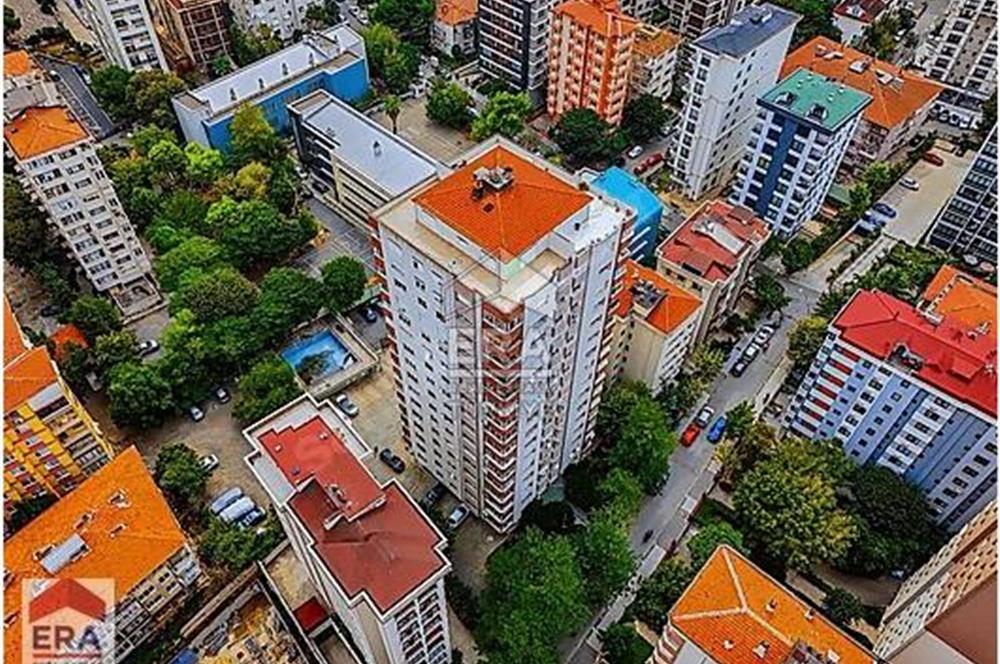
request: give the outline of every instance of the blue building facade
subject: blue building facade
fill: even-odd
[[[639,180],[619,167],[612,167],[601,174],[590,183],[593,188],[611,198],[636,210],[636,219],[630,244],[630,252],[633,259],[641,262],[652,258],[657,242],[657,234],[663,211],[663,204],[655,194]]]

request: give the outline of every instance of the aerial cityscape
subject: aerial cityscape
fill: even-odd
[[[992,0],[3,0],[4,663],[21,664],[997,664],[997,3]]]

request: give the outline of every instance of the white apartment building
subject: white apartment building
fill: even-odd
[[[758,113],[730,199],[732,203],[753,209],[781,237],[790,237],[818,213],[862,117],[862,113],[872,100],[870,96],[806,69],[798,69],[757,100]]]
[[[686,39],[697,39],[713,28],[726,25],[736,14],[744,9],[749,3],[745,0],[664,0],[660,3],[666,10],[667,21],[665,26]],[[639,3],[646,0],[634,0]]]
[[[669,98],[672,92],[681,40],[679,36],[669,31],[643,24],[639,26],[635,34],[629,83],[631,97],[643,94],[649,94],[663,100]]]
[[[950,531],[957,530],[996,496],[997,446],[996,403],[996,337],[954,318],[918,309],[880,291],[859,291],[831,323],[825,340],[785,415],[790,431],[810,439],[833,439],[839,441],[850,459],[860,464],[873,463],[889,468],[924,492],[935,519]]]
[[[514,89],[527,92],[535,104],[540,104],[544,99],[548,75],[548,43],[552,9],[556,4],[554,0],[480,0],[478,7],[479,53],[479,64],[483,73],[505,83]]]
[[[358,660],[372,664],[443,664],[450,661],[451,648],[443,579],[452,566],[444,555],[447,540],[395,479],[379,484],[367,466],[376,456],[342,413],[328,401],[318,403],[305,394],[243,431],[253,450],[245,459],[258,482],[264,487],[294,551],[327,610],[335,614],[347,630]]]
[[[926,75],[981,99],[985,100],[996,90],[997,68],[997,9],[996,0],[952,0],[943,14],[946,23],[938,36],[937,45],[925,64]]]
[[[310,6],[323,4],[323,0],[230,0],[229,5],[234,19],[241,29],[249,31],[267,27],[284,42],[290,41],[296,32],[303,32],[308,28],[306,15]]]
[[[313,178],[313,187],[319,190],[323,197],[354,223],[367,229],[369,215],[378,208],[445,170],[443,165],[328,92],[321,89],[288,105],[292,129],[300,162]]]
[[[680,133],[674,156],[673,169],[682,186],[684,195],[695,201],[728,185],[750,136],[755,117],[754,101],[776,83],[798,15],[770,4],[746,7],[734,16],[728,25],[715,28],[692,43],[684,107],[679,124]]]
[[[154,25],[149,8],[144,0],[80,0],[79,8],[82,21],[88,26],[97,38],[99,49],[108,61],[130,71],[163,70],[168,69]]]
[[[96,152],[96,142],[64,106],[32,106],[24,109],[4,125],[4,135],[7,148],[14,160],[17,174],[25,187],[45,209],[79,269],[97,291],[111,296],[126,315],[138,313],[158,303],[160,298],[148,258],[120,202]]]
[[[598,403],[609,370],[614,300],[620,285],[634,212],[593,195],[566,173],[503,139],[494,138],[466,153],[456,171],[376,211],[372,221],[376,266],[383,279],[383,298],[404,439],[417,461],[492,528],[506,533],[515,526],[525,506],[544,492],[568,465],[590,452]]]

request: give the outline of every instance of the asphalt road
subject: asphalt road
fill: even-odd
[[[82,77],[82,70],[76,65],[35,52],[34,56],[45,70],[57,72],[58,76],[56,83],[59,90],[73,111],[88,128],[91,133],[99,140],[111,135],[116,131],[115,124],[102,108]]]

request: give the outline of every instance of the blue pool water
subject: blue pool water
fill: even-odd
[[[280,353],[282,357],[297,373],[301,364],[308,358],[314,356],[320,356],[323,360],[322,369],[315,374],[315,378],[321,379],[329,377],[354,363],[355,359],[341,341],[331,331],[323,330],[288,347]]]

